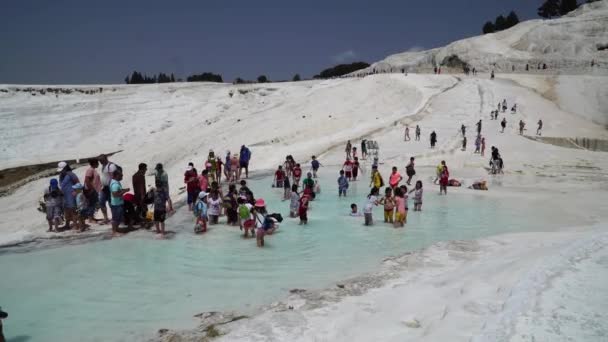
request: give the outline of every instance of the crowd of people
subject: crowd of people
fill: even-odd
[[[161,163],[156,164],[153,172],[149,173],[147,164],[141,162],[132,177],[132,189],[123,187],[123,168],[110,161],[105,154],[90,160],[82,182],[67,162],[58,163],[59,177],[51,179],[44,193],[44,204],[49,231],[61,231],[71,229],[81,232],[89,228],[91,224],[111,224],[113,235],[119,235],[136,227],[149,229],[154,226],[159,237],[166,236],[165,220],[175,212],[170,194],[168,174]],[[194,233],[201,234],[207,232],[209,227],[220,223],[220,217],[226,217],[225,225],[239,227],[244,238],[255,237],[257,246],[264,247],[264,237],[274,233],[283,219],[281,214],[268,212],[265,199],[256,197],[247,184],[251,152],[244,144],[238,153],[227,152],[224,158],[217,156],[211,149],[199,172],[191,161],[184,170],[185,201],[194,218]],[[379,170],[378,155],[372,155],[369,191],[361,214],[356,203],[350,205],[350,216],[364,216],[364,225],[373,225],[372,208],[381,205],[384,210],[384,221],[396,227],[402,227],[407,223],[408,199],[413,200],[414,211],[421,211],[423,200],[423,181],[415,180],[415,157],[410,157],[403,177],[396,166],[392,167],[387,186]],[[298,219],[301,226],[309,223],[308,213],[312,203],[322,190],[317,174],[323,165],[316,156],[312,156],[306,169],[311,170],[304,174],[303,164],[297,162],[292,155],[287,155],[284,162],[276,168],[271,187],[281,189],[280,199],[289,203],[289,217]],[[350,183],[360,180],[364,170],[359,159],[358,150],[349,139],[345,148],[345,160],[338,171],[337,185],[339,198],[348,196]],[[446,162],[442,161],[437,168],[437,176],[434,183],[439,185],[439,195],[447,195],[447,187],[461,185],[457,180],[451,179]],[[485,154],[485,138],[481,136],[482,124],[481,119],[477,124],[476,153]],[[496,173],[502,172],[503,163],[497,148],[492,147],[491,165],[497,169]],[[362,160],[368,160],[368,141],[362,139],[360,152]],[[405,127],[404,141],[410,141],[409,126]],[[147,187],[146,176],[154,176],[154,184]],[[415,139],[420,140],[420,128],[417,124],[415,128]],[[436,134],[433,130],[431,134],[431,147],[435,146]],[[462,135],[466,137],[466,127],[462,125]],[[95,217],[100,210],[102,218]],[[379,196],[383,188],[385,195]]]

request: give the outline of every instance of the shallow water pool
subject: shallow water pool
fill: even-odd
[[[281,212],[285,218],[278,233],[266,239],[267,247],[260,249],[255,247],[255,239],[242,239],[238,227],[212,226],[207,234],[196,236],[192,234],[192,217],[183,208],[167,222],[168,229],[177,231],[175,238],[168,240],[156,240],[150,232],[136,232],[122,238],[36,250],[25,253],[2,253],[0,265],[0,305],[11,314],[5,322],[5,333],[9,339],[21,336],[21,341],[132,341],[149,337],[160,328],[187,328],[196,325],[194,314],[205,311],[232,310],[247,312],[258,306],[284,297],[290,288],[320,288],[350,276],[373,271],[385,257],[424,247],[441,240],[470,239],[507,232],[544,230],[576,223],[577,218],[557,215],[541,201],[512,196],[499,199],[481,195],[464,189],[439,197],[435,187],[426,188],[422,213],[410,211],[405,229],[396,229],[382,223],[382,210],[379,206],[375,212],[376,226],[364,227],[362,217],[348,217],[350,203],[358,203],[361,209],[368,189],[367,180],[353,183],[347,198],[337,199],[336,177],[325,176],[321,180],[323,191],[311,207],[308,226],[297,226],[297,220],[288,218],[288,202],[279,201],[281,190],[270,188],[270,179],[250,181],[256,197],[265,197],[270,212]]]

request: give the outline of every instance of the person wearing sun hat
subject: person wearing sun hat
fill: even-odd
[[[265,235],[264,224],[267,212],[266,209],[266,204],[263,198],[258,198],[255,202],[253,210],[253,214],[255,219],[256,229],[256,243],[258,247],[264,247],[264,237]]]
[[[80,183],[78,177],[73,173],[71,168],[67,162],[63,161],[58,163],[59,180],[59,184],[60,188],[63,193],[63,206],[64,210],[65,226],[61,228],[64,230],[70,229],[70,222],[76,220],[75,212],[76,210],[76,200],[73,189],[73,185]]]
[[[207,232],[207,209],[208,207],[206,202],[208,194],[205,190],[198,193],[198,199],[194,207],[193,211],[196,219],[196,223],[193,231],[197,234]]]
[[[44,200],[46,212],[46,216],[49,226],[48,231],[51,232],[59,229],[59,224],[62,217],[63,195],[59,187],[58,179],[52,178],[48,187],[45,189],[43,198]]]

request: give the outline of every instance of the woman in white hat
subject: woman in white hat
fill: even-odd
[[[65,230],[70,229],[70,221],[75,221],[76,219],[75,215],[76,209],[76,198],[73,190],[73,186],[80,183],[78,177],[73,173],[71,169],[67,162],[61,161],[63,162],[58,163],[59,181],[60,187],[63,193],[64,207],[65,226],[60,229]]]

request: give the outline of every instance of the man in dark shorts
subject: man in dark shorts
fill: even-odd
[[[162,236],[164,236],[165,232],[165,223],[168,198],[167,194],[164,189],[160,188],[161,189],[156,189],[154,196],[154,220],[156,228],[156,232]]]
[[[134,202],[137,219],[136,217],[137,222],[143,222],[146,215],[147,210],[147,206],[145,203],[146,187],[146,183],[145,176],[147,169],[147,165],[144,163],[140,163],[138,167],[138,171],[132,176],[132,182],[134,194]]]
[[[251,158],[251,151],[244,145],[242,145],[240,151],[240,161],[239,176],[243,168],[245,169],[245,178],[248,178],[248,168],[249,162]]]

